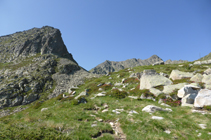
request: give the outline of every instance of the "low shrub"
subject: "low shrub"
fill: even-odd
[[[117,89],[113,89],[115,90],[111,90],[110,93],[107,93],[113,97],[120,99],[125,98],[127,96],[127,92],[125,91],[120,91]]]
[[[211,106],[203,106],[203,109],[210,111],[211,111]]]
[[[173,83],[173,84],[184,83],[192,83],[194,82],[190,81],[190,78],[184,78],[180,79],[174,80],[171,79]]]
[[[153,87],[161,91],[165,88],[163,87],[165,86],[161,85],[159,86]]]
[[[99,87],[106,91],[107,90],[108,90],[112,88],[112,85],[109,85],[105,84]]]
[[[169,98],[165,99],[163,99],[163,101],[164,103],[169,105],[173,107],[176,107],[181,105],[181,100],[178,100],[174,101],[173,99]]]
[[[42,104],[42,102],[36,102],[33,106],[32,108],[36,109],[40,108],[40,107]]]
[[[163,93],[161,94],[159,94],[156,98],[156,100],[162,99],[166,99],[166,95]]]
[[[57,96],[56,99],[57,100],[61,100],[63,98],[63,94],[61,94]]]
[[[124,82],[124,83],[137,84],[140,82],[137,78],[131,77],[133,78],[127,78]]]
[[[79,104],[78,100],[74,99],[72,101],[71,99],[71,104],[74,105],[78,105]]]

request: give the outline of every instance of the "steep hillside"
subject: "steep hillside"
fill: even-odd
[[[61,37],[61,34],[59,30],[48,26],[40,28],[34,28],[26,31],[20,32],[15,33],[10,35],[0,37],[0,108],[21,105],[30,103],[38,99],[43,99],[43,100],[54,97],[64,92],[68,92],[69,88],[75,85],[82,84],[85,77],[94,76],[79,66],[72,56],[67,50]]]
[[[199,60],[203,61],[204,60],[211,60],[211,51],[209,54],[199,59]]]
[[[106,61],[98,65],[94,68],[89,71],[96,74],[106,74],[110,72],[118,71],[122,69],[133,67],[147,65],[151,65],[157,62],[162,62],[163,60],[156,55],[154,55],[149,58],[144,60],[138,59],[132,58],[134,59],[130,59],[123,61],[118,62],[114,61],[110,61],[106,60]]]
[[[64,93],[54,98],[43,102],[38,100],[30,104],[24,105],[20,107],[6,108],[0,111],[0,125],[1,129],[0,134],[0,139],[61,139],[68,140],[83,139],[90,140],[94,139],[101,140],[134,140],[147,139],[151,140],[170,139],[180,139],[203,140],[211,139],[211,120],[210,104],[203,106],[205,100],[211,96],[207,95],[203,97],[206,99],[201,98],[202,107],[199,107],[198,96],[202,90],[211,93],[207,88],[211,89],[209,78],[211,76],[210,65],[192,65],[190,62],[185,64],[142,66],[122,70],[105,75],[98,78],[92,78],[88,79],[80,86],[71,88],[68,93]],[[24,110],[20,112],[14,113],[18,110]]]

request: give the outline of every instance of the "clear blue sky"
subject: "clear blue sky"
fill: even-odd
[[[88,70],[105,61],[105,60],[118,61],[134,58],[146,59],[155,54],[162,58],[165,61],[169,59],[176,60],[180,60],[178,59],[193,61],[211,52],[211,0],[0,0],[0,36],[14,33],[14,32],[26,30],[36,27],[40,28],[43,26],[48,25],[60,29],[65,44],[68,50],[79,64],[81,66]]]

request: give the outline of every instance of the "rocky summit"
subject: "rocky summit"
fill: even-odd
[[[111,61],[107,60],[104,62],[98,65],[89,71],[95,74],[108,74],[109,72],[113,72],[121,70],[127,68],[132,68],[138,66],[156,65],[165,64],[178,64],[188,62],[187,60],[170,60],[170,59],[164,62],[160,57],[156,55],[152,55],[150,58],[142,60],[143,59],[138,59],[134,58],[132,59],[128,59],[124,61],[118,61],[120,62],[115,61]]]
[[[96,74],[106,74],[110,72],[118,71],[122,69],[129,68],[133,67],[146,65],[150,65],[154,64],[158,62],[162,62],[164,63],[162,59],[156,55],[154,55],[149,58],[144,60],[133,58],[134,59],[130,59],[123,61],[118,62],[116,61],[111,61],[107,60],[104,62],[98,65],[94,68],[89,71]]]
[[[71,87],[75,85],[82,84],[85,77],[92,77],[93,75],[88,72],[78,65],[71,55],[68,51],[61,37],[61,32],[57,29],[47,26],[40,28],[35,28],[21,32],[19,32],[9,35],[0,37],[0,108],[4,108],[4,107],[21,105],[30,103],[38,99],[46,99],[54,97],[64,92],[68,92]]]

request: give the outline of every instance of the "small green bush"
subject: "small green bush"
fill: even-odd
[[[78,100],[74,99],[71,101],[72,106],[73,105],[78,105],[79,104]]]
[[[127,92],[125,91],[120,91],[117,89],[112,90],[109,94],[110,95],[113,97],[120,99],[125,98],[127,96]]]
[[[203,106],[203,109],[210,111],[211,111],[211,106]]]
[[[161,91],[165,88],[163,87],[165,86],[161,85],[159,86],[153,87]]]
[[[42,104],[42,102],[36,102],[33,106],[32,108],[36,109],[40,108],[40,107]]]
[[[57,96],[56,99],[57,100],[61,100],[63,98],[63,94],[61,94]]]
[[[162,99],[166,99],[166,95],[163,93],[161,94],[159,94],[156,98],[156,100]]]
[[[173,83],[173,84],[184,83],[192,83],[194,82],[190,81],[190,78],[181,78],[183,79],[173,80],[171,79]]]
[[[174,101],[173,99],[169,98],[165,99],[163,99],[163,101],[164,103],[169,105],[173,107],[176,107],[181,105],[181,100],[178,100]]]
[[[134,84],[138,84],[140,81],[136,78],[131,77],[133,78],[128,78],[123,82],[125,83]]]

